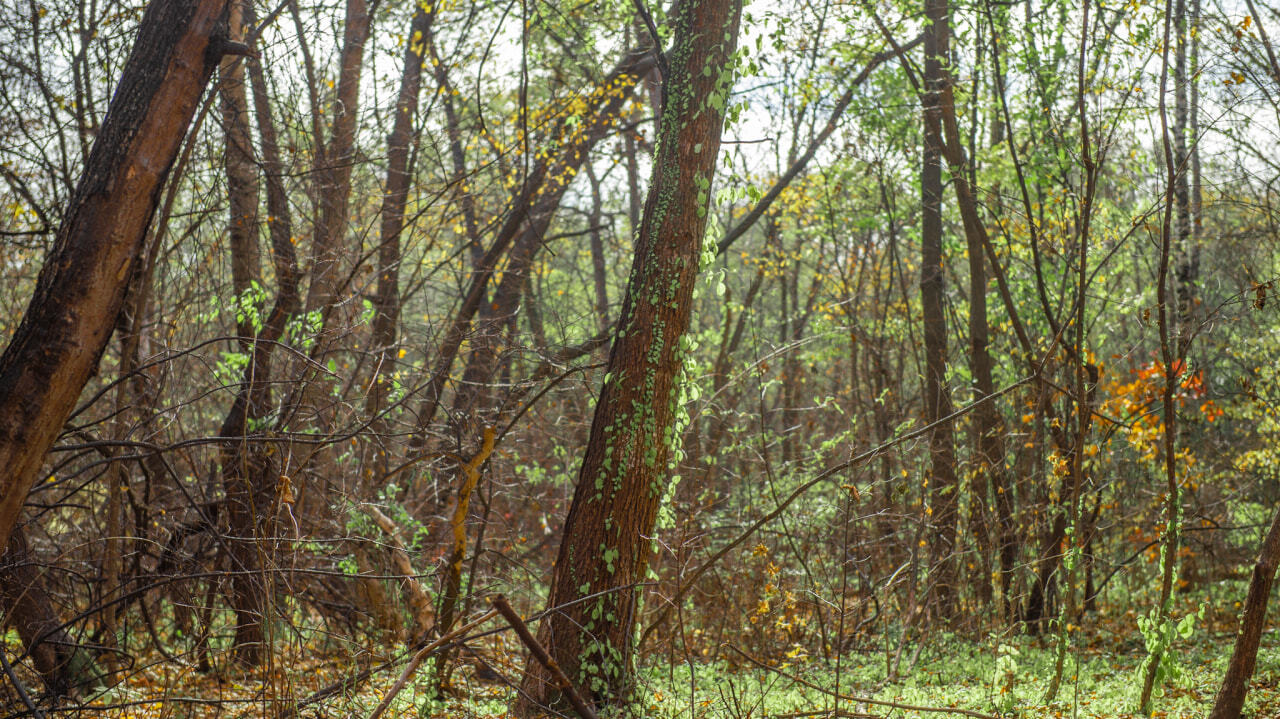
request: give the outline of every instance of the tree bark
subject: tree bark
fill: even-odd
[[[930,552],[931,605],[940,618],[949,620],[954,610],[957,561],[955,557],[958,483],[956,475],[952,422],[940,422],[953,411],[945,381],[947,358],[947,333],[943,301],[944,287],[941,204],[943,195],[942,166],[943,139],[941,97],[947,85],[949,10],[946,0],[927,0],[926,13],[929,23],[925,35],[924,150],[921,169],[922,209],[921,231],[922,239],[921,298],[923,315],[925,352],[924,419],[927,424],[939,423],[929,435],[931,472],[928,477]]]
[[[989,350],[989,328],[987,316],[988,277],[986,272],[985,249],[990,243],[986,227],[980,217],[974,188],[970,181],[972,166],[963,154],[949,70],[946,84],[940,92],[940,112],[945,140],[944,153],[949,167],[966,237],[970,275],[970,305],[969,318],[970,364],[976,400],[994,394],[993,364]],[[976,469],[970,501],[975,506],[974,523],[984,567],[988,564],[990,537],[987,503],[993,501],[997,523],[998,551],[1001,570],[1001,585],[1006,614],[1011,614],[1010,591],[1016,556],[1016,529],[1014,525],[1011,490],[1005,465],[1006,452],[1003,423],[997,406],[990,401],[979,406],[974,412]],[[991,597],[990,577],[982,577],[978,586],[979,595],[986,601]]]
[[[732,77],[728,62],[735,50],[741,3],[737,0],[710,0],[681,4],[671,18],[674,42],[664,74],[664,101],[651,182],[615,340],[555,566],[548,606],[552,612],[541,622],[538,638],[580,693],[599,707],[625,704],[629,696],[638,587],[645,579],[652,550],[651,539],[659,504],[666,491],[667,467],[676,437],[674,425],[683,360],[682,341],[690,320],[693,291],[704,252],[703,233]],[[564,698],[544,666],[529,661],[516,714],[531,715],[537,705],[563,707]]]
[[[148,6],[129,60],[21,324],[0,361],[0,465],[7,469],[0,477],[0,541],[7,542],[29,490],[39,474],[45,456],[97,364],[113,330],[133,268],[167,176],[205,86],[225,45],[215,37],[226,9],[227,0],[157,0]]]
[[[1248,683],[1254,672],[1261,635],[1264,629],[1268,603],[1277,567],[1280,563],[1280,508],[1278,508],[1260,550],[1252,574],[1243,610],[1240,616],[1240,625],[1234,649],[1209,719],[1236,719],[1240,716],[1248,689]]]
[[[259,187],[248,116],[249,110],[245,81],[245,63],[241,57],[227,57],[222,60],[219,69],[219,90],[224,142],[224,167],[227,179],[229,206],[228,230],[234,298],[237,319],[236,330],[241,352],[250,346],[254,333],[253,315],[259,308],[255,304],[251,310],[249,290],[259,277],[258,222]],[[229,8],[227,28],[228,38],[236,42],[244,42],[245,5],[252,0],[232,0]]]
[[[343,44],[340,56],[337,90],[332,109],[333,118],[322,166],[316,169],[320,180],[320,220],[315,230],[312,275],[305,303],[306,312],[319,311],[323,319],[323,333],[327,334],[331,311],[339,301],[341,260],[343,256],[355,154],[356,124],[365,45],[370,31],[370,15],[365,0],[348,0],[346,4]],[[318,348],[327,344],[323,339],[316,344]]]
[[[410,150],[413,138],[413,122],[418,109],[425,54],[435,14],[419,3],[410,23],[409,38],[403,57],[403,66],[392,131],[387,140],[387,174],[382,205],[378,255],[378,278],[373,303],[374,309],[371,348],[379,357],[371,378],[366,408],[375,443],[388,425],[381,416],[391,385],[385,377],[399,361],[396,344],[400,312],[399,272],[402,254],[400,236],[404,228],[405,211],[411,182],[409,168]],[[387,465],[386,449],[378,448],[366,465],[363,483],[385,474]]]

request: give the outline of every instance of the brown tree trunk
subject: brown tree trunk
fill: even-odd
[[[324,319],[323,332],[327,333],[331,310],[339,302],[341,260],[346,253],[344,243],[355,154],[356,125],[364,52],[370,29],[370,17],[365,0],[346,0],[343,44],[340,56],[337,90],[332,107],[332,121],[322,167],[318,167],[320,207],[320,220],[315,230],[312,275],[305,304],[306,312],[319,311]],[[329,343],[323,340],[317,342],[317,349]]]
[[[683,364],[681,342],[689,324],[693,291],[704,251],[703,234],[732,74],[726,65],[735,50],[741,3],[736,0],[708,0],[697,3],[680,3],[671,20],[674,41],[664,76],[664,101],[651,182],[617,334],[555,566],[548,606],[552,611],[541,623],[538,637],[580,693],[600,706],[624,704],[629,697],[638,584],[645,581],[658,505],[666,489],[667,466],[672,454],[674,411]],[[529,661],[516,713],[530,715],[537,705],[562,706],[563,698],[545,667]]]
[[[922,198],[921,232],[922,236],[921,299],[923,312],[925,356],[924,407],[925,423],[939,423],[929,434],[931,471],[928,477],[929,503],[931,604],[938,617],[949,620],[954,612],[957,560],[955,556],[957,532],[958,481],[956,477],[952,422],[941,420],[951,414],[952,406],[945,384],[947,357],[947,333],[943,301],[944,287],[941,204],[943,195],[942,168],[943,139],[941,97],[947,85],[949,14],[947,0],[927,0],[926,13],[929,23],[925,35],[924,149],[921,174]]]
[[[254,334],[253,316],[260,308],[250,299],[248,291],[259,276],[258,223],[259,188],[249,122],[249,107],[246,90],[244,59],[237,57],[223,58],[219,68],[219,90],[224,142],[224,167],[227,178],[229,204],[228,237],[231,254],[232,279],[237,320],[236,329],[241,352],[248,348]],[[229,8],[227,30],[229,38],[237,42],[244,42],[245,5],[252,0],[232,0]]]
[[[592,207],[588,219],[595,299],[595,306],[598,326],[601,331],[606,331],[610,327],[606,263],[602,233],[603,227],[603,205],[599,180],[592,165],[588,163],[586,170],[591,186]]]
[[[53,601],[44,588],[43,576],[29,550],[24,530],[19,527],[12,532],[7,546],[0,559],[0,629],[15,628],[50,696],[61,697],[79,688],[87,688],[98,678],[91,657],[69,634],[55,612]]]
[[[1267,608],[1273,582],[1280,560],[1280,508],[1277,508],[1255,563],[1240,620],[1240,625],[1234,649],[1209,719],[1236,719],[1240,716],[1248,688],[1249,681],[1253,674],[1261,636],[1264,630]]]
[[[232,306],[235,310],[237,342],[241,353],[252,349],[260,307],[249,291],[259,277],[258,223],[259,186],[249,124],[244,62],[239,58],[225,58],[219,68],[219,89],[224,139],[224,159],[229,201],[228,233],[233,285]],[[246,446],[247,417],[243,407],[230,413],[236,421],[224,423],[222,436],[237,437],[223,448],[222,471],[231,531],[228,547],[232,564],[232,607],[235,614],[236,658],[247,664],[257,664],[263,642],[262,623],[266,592],[260,557],[263,548],[256,543],[270,498],[259,486],[258,475],[265,475],[265,457],[258,457]],[[232,0],[228,16],[229,38],[243,43],[246,0]]]
[[[976,400],[994,394],[993,364],[989,350],[989,329],[987,317],[988,280],[984,250],[990,243],[986,227],[979,215],[975,190],[970,183],[971,167],[963,153],[949,71],[947,82],[940,94],[940,111],[945,139],[944,152],[949,167],[966,237],[970,275],[970,307],[969,316],[970,364]],[[1010,613],[1009,594],[1016,557],[1016,542],[1011,491],[1005,466],[1006,453],[1003,423],[997,405],[986,401],[974,411],[976,469],[970,501],[974,507],[975,529],[984,566],[989,564],[991,536],[987,502],[993,502],[998,526],[996,533],[1006,614]],[[979,596],[985,601],[991,598],[990,577],[982,577],[978,584]]]
[[[0,465],[6,469],[0,479],[0,542],[7,542],[29,490],[40,471],[43,459],[93,371],[110,337],[163,184],[218,57],[227,47],[212,36],[226,8],[226,0],[157,0],[148,6],[118,87],[21,324],[0,361]]]
[[[237,395],[220,429],[220,436],[233,438],[222,447],[221,460],[231,538],[228,545],[233,570],[230,601],[236,617],[235,655],[242,664],[253,665],[259,663],[264,640],[262,624],[268,590],[260,559],[266,549],[257,542],[264,535],[269,515],[276,502],[277,485],[269,471],[272,465],[265,446],[253,438],[260,432],[251,425],[267,416],[271,404],[272,354],[288,320],[299,308],[299,275],[293,242],[291,214],[282,178],[284,172],[261,64],[252,58],[248,67],[261,148],[269,218],[268,227],[277,286],[274,302],[260,328],[244,327],[250,334],[241,338],[250,355]],[[236,179],[229,174],[233,197],[240,192],[254,201],[256,218],[257,187],[234,189]],[[247,117],[242,133],[228,133],[228,145],[237,134],[244,143],[244,153],[250,162]],[[245,5],[245,25],[255,25],[252,5]],[[245,229],[256,237],[256,224]],[[232,211],[233,232],[237,215]]]
[[[1198,219],[1198,207],[1193,207],[1192,184],[1191,152],[1188,143],[1190,131],[1198,125],[1192,117],[1195,107],[1190,101],[1194,79],[1190,78],[1188,70],[1189,45],[1195,42],[1191,35],[1192,23],[1189,19],[1186,0],[1177,0],[1174,11],[1175,47],[1174,83],[1175,111],[1173,154],[1177,174],[1174,193],[1176,221],[1176,237],[1174,241],[1176,260],[1175,278],[1177,310],[1176,328],[1178,357],[1186,357],[1195,331],[1199,258],[1194,242],[1194,224]],[[1198,152],[1195,170],[1198,175]]]
[[[411,21],[408,37],[421,39],[407,43],[403,59],[403,67],[392,132],[388,138],[387,157],[387,175],[382,206],[378,255],[378,279],[373,302],[374,310],[371,349],[379,355],[372,375],[366,405],[372,431],[376,436],[386,430],[387,423],[381,416],[391,385],[384,378],[398,362],[396,343],[400,311],[399,273],[401,260],[400,236],[404,228],[405,211],[411,182],[409,164],[414,119],[418,108],[425,51],[434,15],[420,2]],[[383,476],[387,466],[386,449],[378,448],[365,469],[364,482]]]

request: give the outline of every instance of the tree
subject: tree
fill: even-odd
[[[615,339],[553,573],[547,614],[537,636],[580,694],[600,705],[625,704],[630,689],[634,631],[639,585],[646,580],[658,507],[666,491],[667,466],[680,433],[676,420],[693,292],[704,254],[714,254],[714,248],[704,248],[703,234],[733,71],[741,3],[737,0],[714,0],[680,4],[671,18],[673,45],[662,66],[663,103],[651,181]],[[542,664],[529,660],[518,713],[530,715],[535,705],[562,706],[563,696]]]
[[[132,271],[164,183],[209,77],[222,54],[239,49],[217,34],[226,11],[227,0],[157,0],[148,6],[130,57],[46,262],[23,321],[0,359],[0,464],[7,468],[0,480],[0,541],[7,541],[44,459],[111,337]]]
[[[31,567],[26,540],[17,524],[23,505],[51,447],[103,353],[112,334],[163,186],[204,88],[219,58],[232,47],[222,35],[227,0],[157,0],[147,8],[134,46],[96,142],[88,157],[22,323],[0,359],[0,460],[7,469],[0,479],[0,543],[6,544],[3,601],[53,696],[69,690],[85,666],[47,601],[40,574]]]
[[[921,216],[921,301],[924,320],[925,375],[924,380],[924,419],[927,424],[937,424],[929,434],[930,468],[928,484],[930,523],[933,528],[930,544],[930,573],[933,608],[941,618],[949,619],[954,609],[957,560],[955,554],[957,531],[958,483],[956,475],[952,422],[946,419],[953,411],[946,384],[947,332],[943,301],[944,290],[942,201],[943,195],[942,166],[943,155],[942,94],[948,82],[949,10],[947,0],[928,0],[925,11],[930,23],[925,33],[924,104],[924,149],[921,168],[922,211]]]

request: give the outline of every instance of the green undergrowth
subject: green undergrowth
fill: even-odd
[[[812,716],[939,717],[959,715],[879,705],[851,699],[836,700],[830,692],[904,705],[964,709],[1000,717],[1136,718],[1142,649],[1131,641],[1112,645],[1076,638],[1069,653],[1061,688],[1055,702],[1045,704],[1043,696],[1053,671],[1055,647],[1051,638],[1018,637],[997,643],[935,637],[912,658],[913,646],[904,650],[898,680],[887,681],[884,653],[843,655],[838,672],[833,662],[802,655],[767,669],[737,657],[741,662],[649,662],[640,672],[642,695],[638,715],[658,719],[757,719]],[[1232,647],[1231,637],[1224,634],[1209,638],[1196,636],[1176,648],[1176,675],[1159,691],[1151,716],[1167,719],[1207,716]],[[1244,716],[1261,717],[1280,716],[1280,638],[1271,630],[1264,638]],[[457,697],[422,714],[432,716],[505,717],[503,695],[484,691],[483,697]]]
[[[830,693],[838,686],[841,694],[906,705],[964,709],[1006,717],[1135,717],[1141,679],[1139,671],[1142,656],[1138,647],[1073,646],[1057,699],[1048,705],[1042,700],[1053,671],[1055,649],[1052,641],[1023,637],[995,645],[950,639],[922,649],[914,668],[904,657],[899,680],[888,682],[884,655],[846,655],[838,672],[824,661],[810,658],[779,665],[777,671],[753,666],[707,665],[649,666],[647,673],[647,717],[719,717],[822,716],[828,710],[887,717],[937,717],[946,715],[845,699],[838,702]],[[1190,642],[1178,649],[1178,675],[1165,685],[1155,704],[1153,717],[1188,718],[1206,716],[1231,651],[1230,637]],[[1280,639],[1271,631],[1261,647],[1245,716],[1280,717]],[[818,688],[809,688],[792,676]]]

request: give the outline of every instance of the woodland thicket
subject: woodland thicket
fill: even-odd
[[[1268,605],[1280,553],[1280,302],[1280,10],[1261,0],[923,0],[919,3],[812,0],[514,0],[504,3],[413,0],[20,0],[0,6],[0,458],[0,715],[9,716],[814,716],[1270,715],[1280,668]]]

